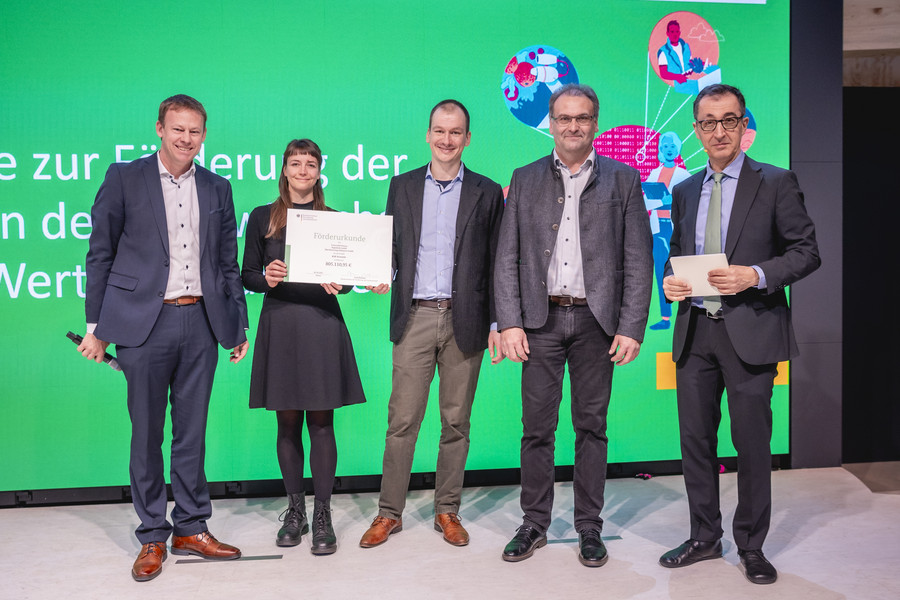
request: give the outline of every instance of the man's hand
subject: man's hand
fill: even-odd
[[[286,265],[283,261],[276,259],[266,266],[265,271],[265,279],[270,288],[273,288],[286,279],[287,271]]]
[[[502,348],[502,336],[498,331],[493,330],[489,332],[488,345],[488,349],[491,360],[491,364],[494,365],[500,363],[505,357]]]
[[[685,280],[678,278],[673,275],[669,275],[663,279],[663,290],[667,299],[673,302],[682,301],[687,297],[691,296],[692,289],[689,283]]]
[[[98,339],[91,333],[86,333],[83,338],[77,349],[86,359],[93,360],[98,363],[102,363],[104,355],[109,343]]]
[[[501,344],[504,355],[514,362],[520,362],[527,361],[530,351],[526,334],[522,328],[515,327],[504,329],[501,334]]]
[[[236,364],[242,360],[247,353],[249,346],[249,341],[246,340],[238,346],[232,349],[230,356],[230,362]]]
[[[369,285],[364,288],[368,290],[380,295],[387,293],[390,289],[390,284],[378,284],[380,285],[373,286]]]
[[[757,271],[751,267],[735,265],[728,266],[730,267],[710,270],[708,274],[708,282],[718,290],[720,294],[727,295],[736,294],[759,284],[759,277]]]
[[[617,334],[614,339],[608,353],[612,356],[611,361],[620,366],[627,364],[637,358],[640,350],[640,342],[625,335]]]
[[[326,292],[330,295],[338,295],[342,289],[343,286],[341,284],[337,284],[332,282],[333,283],[324,283],[320,284]]]

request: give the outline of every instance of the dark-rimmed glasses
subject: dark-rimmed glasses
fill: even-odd
[[[722,126],[726,131],[732,131],[736,129],[744,117],[744,114],[739,117],[728,117],[721,119],[711,119],[695,120],[701,130],[705,132],[710,132],[714,131],[720,122]]]

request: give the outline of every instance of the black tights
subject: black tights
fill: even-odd
[[[333,423],[333,409],[324,411],[306,411],[307,428],[310,439],[310,464],[316,500],[323,501],[330,500],[334,483],[337,459],[337,451]],[[279,464],[287,494],[297,494],[303,492],[304,453],[301,434],[305,411],[287,410],[276,412],[278,426],[276,447]]]

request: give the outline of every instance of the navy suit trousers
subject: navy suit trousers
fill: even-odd
[[[193,535],[207,530],[206,521],[211,515],[211,504],[204,471],[205,435],[209,402],[218,355],[217,344],[208,322],[204,307],[201,303],[183,306],[164,305],[147,341],[139,347],[117,346],[117,357],[127,380],[127,399],[132,428],[130,474],[133,503],[141,522],[135,533],[141,544],[165,541],[173,531],[176,536]],[[170,468],[172,491],[175,503],[171,525],[166,518],[167,499],[162,448],[166,411],[171,403],[172,438]]]

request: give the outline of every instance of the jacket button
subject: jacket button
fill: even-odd
[[[169,266],[169,261],[167,260],[164,261],[164,266]]]
[[[553,225],[552,223],[551,229],[555,231],[559,229],[559,225],[554,223]]]
[[[159,293],[158,291],[158,296],[160,297],[164,297],[164,292],[160,291]]]
[[[548,257],[551,256],[551,251],[549,250],[545,250],[544,253],[544,255]]]
[[[557,201],[559,204],[563,204],[564,202],[564,198],[562,197],[558,197]]]

